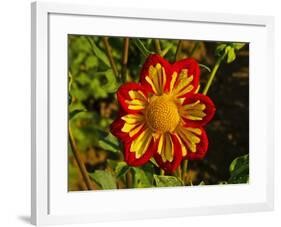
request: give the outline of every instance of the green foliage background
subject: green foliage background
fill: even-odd
[[[122,76],[122,59],[124,38],[112,37],[108,39],[111,49],[111,53],[116,65],[118,74],[114,75],[103,41],[103,37],[76,35],[68,35],[69,97],[69,124],[82,158],[95,189],[136,188],[212,184],[244,183],[249,181],[249,158],[248,154],[249,146],[249,80],[248,72],[249,60],[248,44],[241,46],[229,43],[183,40],[179,58],[194,57],[201,64],[201,86],[204,87],[210,73],[208,70],[214,66],[217,57],[227,52],[226,62],[221,67],[208,95],[212,98],[217,108],[216,116],[207,128],[210,145],[207,157],[203,160],[189,162],[187,174],[181,179],[177,176],[161,176],[159,168],[152,162],[140,167],[129,167],[123,160],[122,146],[119,142],[109,131],[109,126],[116,117],[118,110],[118,104],[116,100],[116,92],[119,86],[124,82],[139,80],[139,72],[148,53],[156,52],[154,39],[130,39],[126,72]],[[83,190],[87,189],[76,162],[69,144],[68,185],[70,191]],[[175,61],[178,40],[160,40],[161,55],[171,62]],[[235,124],[236,118],[239,113],[239,122]]]

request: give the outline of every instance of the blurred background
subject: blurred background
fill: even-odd
[[[119,86],[124,82],[139,80],[139,73],[147,54],[153,52],[160,52],[170,62],[189,57],[193,57],[200,63],[201,75],[200,83],[201,87],[199,94],[203,89],[210,75],[210,71],[214,66],[218,58],[216,54],[217,47],[223,42],[196,41],[190,40],[160,40],[128,38],[127,61],[124,62],[124,50],[125,38],[113,37],[101,37],[74,35],[68,35],[69,94],[69,125],[82,160],[91,179],[95,189],[127,188],[128,173],[131,174],[131,187],[138,188],[155,186],[153,174],[159,174],[159,170],[152,162],[138,168],[129,168],[123,161],[122,146],[117,139],[109,133],[109,126],[116,117],[118,110],[118,105],[115,94]],[[188,170],[184,178],[185,185],[241,183],[248,182],[248,177],[243,176],[235,177],[231,176],[234,167],[230,165],[236,159],[235,164],[242,162],[249,152],[249,45],[245,44],[243,48],[236,52],[236,59],[230,63],[225,62],[221,64],[208,94],[215,104],[217,111],[212,121],[207,125],[206,129],[209,140],[209,149],[206,157],[202,160],[188,162]],[[68,173],[68,181],[69,191],[88,190],[77,165],[71,146],[69,145],[68,154],[69,158]],[[248,160],[246,165],[238,171],[238,175],[244,172],[249,173]],[[237,157],[243,157],[242,161]],[[112,59],[114,63],[112,68]]]

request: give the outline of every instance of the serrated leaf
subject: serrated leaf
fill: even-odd
[[[115,153],[118,152],[120,149],[120,144],[117,138],[110,133],[104,138],[101,138],[99,142],[100,149],[101,148]]]
[[[103,189],[115,189],[117,188],[116,184],[116,180],[115,179],[110,172],[105,171],[101,170],[96,170],[95,172],[90,174],[91,178]]]
[[[230,173],[230,177],[228,181],[228,183],[248,183],[249,181],[249,155],[247,154],[248,155],[241,156],[233,160],[229,167]]]
[[[119,178],[126,174],[127,172],[130,168],[131,167],[127,165],[125,161],[124,163],[122,160],[122,162],[118,162],[118,163],[115,170],[116,174],[116,177]]]
[[[178,178],[173,176],[164,176],[154,175],[154,177],[155,183],[157,187],[164,187],[179,186],[183,186],[183,182]]]
[[[93,52],[106,66],[110,67],[110,63],[107,56],[103,51],[99,49],[92,38],[88,37],[87,38],[90,44],[91,48]]]

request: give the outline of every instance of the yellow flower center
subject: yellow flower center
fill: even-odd
[[[166,94],[164,94],[160,96],[153,96],[150,101],[148,106],[145,112],[145,116],[148,124],[150,128],[158,132],[173,132],[174,130],[177,126],[180,120],[180,118],[177,105],[171,96]]]

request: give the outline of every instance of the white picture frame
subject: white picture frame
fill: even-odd
[[[180,9],[176,11],[151,9],[147,10],[134,8],[113,8],[107,5],[101,6],[74,4],[63,4],[43,2],[34,2],[32,6],[32,68],[32,108],[31,112],[32,122],[32,178],[31,223],[37,225],[76,223],[84,223],[102,221],[171,217],[194,215],[222,214],[227,213],[261,211],[268,211],[273,209],[274,199],[274,162],[273,119],[273,109],[274,93],[272,84],[274,80],[273,53],[273,39],[274,21],[273,17],[267,16],[230,15],[229,14],[189,12]],[[176,38],[214,40],[218,39],[250,42],[251,47],[250,58],[250,169],[251,182],[246,185],[210,186],[183,188],[146,189],[110,191],[80,192],[67,192],[66,188],[67,182],[66,141],[67,117],[67,85],[67,76],[65,72],[67,68],[67,44],[65,39],[67,34],[85,34],[123,36]],[[176,30],[177,26],[184,26],[193,30],[192,34],[188,34],[183,31]],[[174,29],[170,34],[163,28],[172,24]],[[159,28],[153,32],[148,28],[156,24]],[[174,196],[171,201],[161,201],[168,196]],[[105,201],[111,201],[112,206],[101,205]],[[148,208],[147,201],[153,201]],[[94,22],[100,26],[91,26]],[[263,109],[258,103],[263,103]],[[54,74],[56,79],[54,84]],[[265,74],[268,78],[264,79]]]

